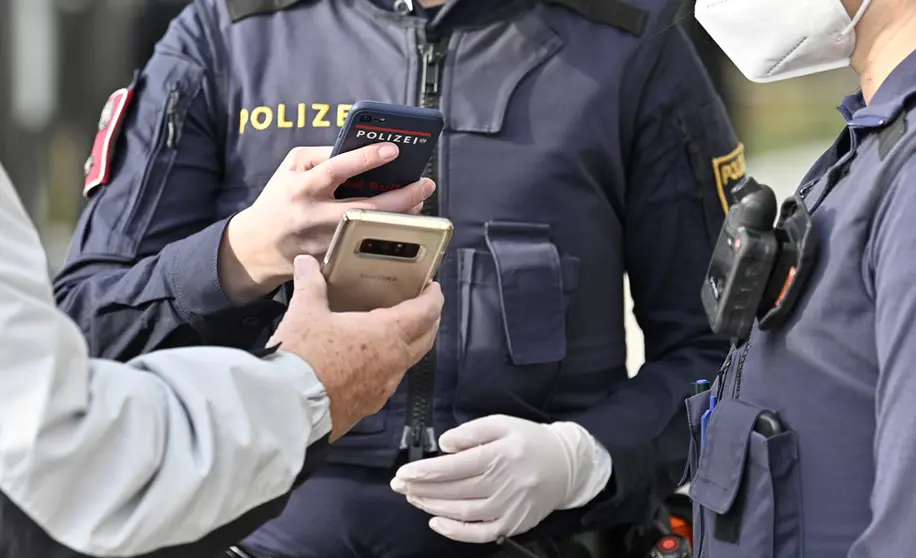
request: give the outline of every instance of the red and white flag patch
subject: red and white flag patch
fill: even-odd
[[[98,186],[109,183],[112,170],[112,162],[116,144],[120,134],[122,125],[135,94],[133,87],[118,89],[108,99],[103,110],[99,121],[97,134],[92,147],[91,153],[84,166],[85,176],[83,195],[88,199]]]

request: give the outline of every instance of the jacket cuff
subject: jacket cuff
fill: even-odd
[[[245,348],[251,347],[266,328],[286,311],[286,305],[267,297],[242,306],[233,306],[224,291],[220,282],[218,270],[219,248],[230,217],[215,223],[196,234],[170,246],[163,250],[162,257],[167,260],[167,281],[174,298],[176,310],[185,321],[201,334],[205,342],[218,345]]]

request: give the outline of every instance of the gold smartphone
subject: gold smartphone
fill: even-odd
[[[327,281],[329,306],[333,312],[367,311],[390,307],[419,295],[429,282],[433,279],[452,236],[453,228],[451,221],[445,218],[353,209],[344,214],[336,230],[323,263],[323,273]]]

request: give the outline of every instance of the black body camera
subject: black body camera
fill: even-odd
[[[762,331],[782,324],[789,314],[815,263],[817,246],[812,220],[801,198],[794,196],[783,203],[775,228],[777,205],[775,192],[748,176],[735,188],[736,202],[729,210],[717,241],[701,292],[703,305],[713,332],[727,335],[737,342],[747,339],[756,318]]]

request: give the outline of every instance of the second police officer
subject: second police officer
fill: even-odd
[[[439,107],[448,123],[427,173],[439,186],[423,209],[451,218],[457,229],[439,276],[447,300],[436,350],[409,373],[407,381],[380,413],[365,420],[332,448],[328,464],[294,495],[284,514],[243,542],[241,553],[292,558],[363,556],[478,556],[499,550],[491,544],[500,535],[554,536],[601,527],[637,525],[647,520],[654,502],[672,491],[682,468],[687,438],[680,407],[691,382],[722,362],[728,342],[711,333],[696,295],[734,185],[744,173],[743,152],[692,48],[674,23],[677,0],[650,0],[636,4],[519,0],[420,2],[377,0],[198,0],[175,20],[144,71],[130,86],[114,95],[87,168],[86,193],[92,198],[80,222],[65,268],[54,284],[59,303],[84,328],[94,355],[125,359],[154,348],[208,343],[245,347],[263,344],[285,307],[292,253],[322,254],[334,227],[308,242],[296,241],[297,197],[265,186],[277,164],[296,145],[332,145],[350,104],[361,99]],[[626,374],[623,275],[628,273],[638,321],[646,336],[646,362],[633,380]],[[473,470],[439,456],[441,450],[461,455],[477,444],[494,466]],[[461,471],[474,481],[475,495],[460,491],[444,471]],[[425,484],[414,467],[429,461]]]
[[[851,66],[859,76],[861,89],[845,98],[838,108],[847,123],[834,144],[815,162],[775,228],[791,267],[772,275],[778,297],[757,307],[758,324],[738,337],[733,358],[726,364],[712,392],[694,397],[687,403],[693,423],[699,425],[691,492],[696,505],[696,555],[711,558],[870,558],[913,555],[916,544],[916,499],[914,493],[916,406],[916,287],[916,226],[916,4],[910,0],[699,0],[696,9],[697,18],[750,80],[767,82]],[[758,231],[738,233],[752,243],[766,234]]]

